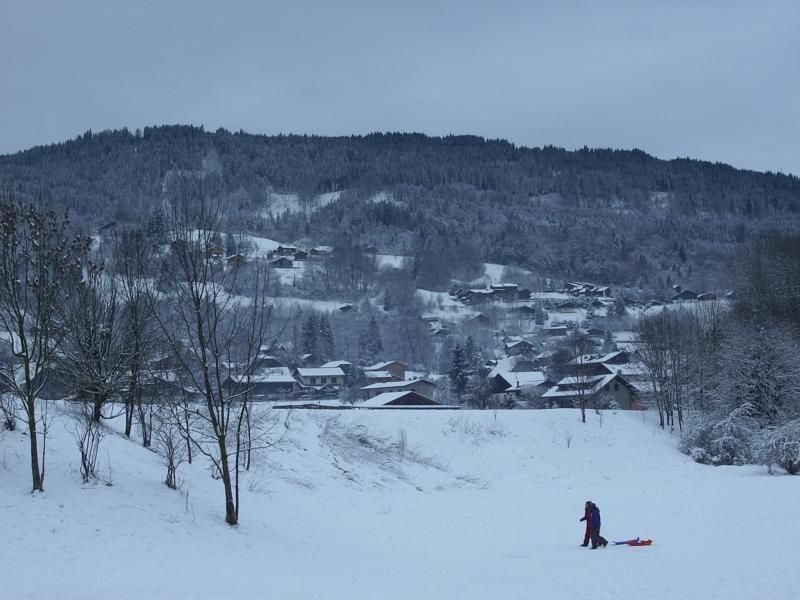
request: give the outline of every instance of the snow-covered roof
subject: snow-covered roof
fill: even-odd
[[[402,391],[400,392],[387,392],[380,394],[357,405],[359,407],[369,408],[372,407],[382,407],[405,396],[410,393],[407,391]],[[444,406],[439,403],[429,399],[434,404],[411,405],[404,405],[406,406],[411,406],[422,409],[433,408]],[[395,405],[398,407],[402,407],[403,405]]]
[[[427,383],[433,385],[433,382],[426,379],[414,379],[416,380],[411,380],[387,382],[381,382],[368,385],[361,388],[363,390],[391,389],[392,388],[406,388],[418,383]]]
[[[612,360],[622,354],[621,350],[604,354],[589,354],[579,356],[569,363],[573,365],[592,364],[601,364]]]
[[[394,377],[389,371],[382,370],[378,371],[364,371],[364,377],[367,379],[377,379],[392,378]]]
[[[407,366],[405,364],[399,361],[383,361],[367,367],[362,370],[367,371],[377,371],[384,370],[388,367],[393,364],[399,364],[403,366]]]
[[[327,362],[320,366],[320,368],[336,368],[346,366],[351,366],[352,363],[342,360],[338,360],[332,361]]]
[[[316,368],[298,368],[297,370],[298,374],[302,377],[342,377],[346,374],[338,367],[333,368],[327,367],[318,367]]]
[[[519,387],[534,386],[542,384],[546,379],[545,374],[541,371],[524,371],[520,372],[498,371],[493,370],[492,373],[495,373],[491,377],[501,376],[510,384],[515,387]]]
[[[567,397],[573,397],[582,393],[586,395],[590,395],[599,391],[606,385],[620,375],[615,374],[607,374],[588,377],[568,377],[559,381],[557,385],[551,388],[541,396],[544,398]]]
[[[269,374],[255,375],[250,378],[250,383],[295,383],[295,379],[290,375],[275,373],[267,373]]]

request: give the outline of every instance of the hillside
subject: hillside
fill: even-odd
[[[675,449],[675,440],[656,428],[646,413],[605,413],[581,426],[577,411],[402,411],[294,411],[281,443],[258,457],[243,486],[241,524],[234,529],[223,524],[221,490],[201,461],[180,467],[181,491],[171,491],[160,482],[164,473],[157,456],[111,432],[102,443],[99,482],[81,487],[77,469],[78,455],[62,415],[53,422],[48,447],[46,493],[30,495],[26,437],[19,432],[0,431],[3,522],[0,561],[6,574],[0,587],[0,597],[54,600],[152,598],[325,598],[329,599],[488,598],[621,598],[730,600],[760,598],[787,600],[799,595],[793,533],[797,480],[753,467],[710,468],[696,464]],[[602,507],[604,535],[613,541],[641,535],[656,540],[650,548],[611,547],[595,551],[580,548],[582,505],[589,498]]]
[[[224,199],[228,229],[290,242],[304,239],[319,244],[349,243],[376,247],[380,253],[415,257],[419,287],[445,289],[450,277],[469,279],[481,274],[479,264],[489,262],[519,266],[544,277],[597,281],[619,286],[661,290],[676,282],[702,289],[729,288],[728,273],[720,267],[741,244],[769,229],[800,230],[800,178],[740,170],[724,165],[685,159],[662,161],[637,150],[584,149],[572,152],[553,147],[527,148],[471,136],[430,137],[419,134],[378,134],[348,137],[268,136],[179,126],[83,134],[74,140],[0,157],[0,188],[8,195],[39,198],[70,209],[80,225],[92,230],[110,222],[129,223],[146,221],[170,194],[186,193],[186,179],[198,181],[203,193]]]

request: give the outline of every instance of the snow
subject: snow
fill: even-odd
[[[308,215],[333,202],[339,199],[342,191],[336,191],[317,195],[309,201],[302,201],[297,193],[280,193],[270,192],[267,197],[267,205],[264,212],[264,216],[271,216],[276,217],[286,212],[293,213],[303,213]]]
[[[376,261],[378,269],[387,268],[393,268],[398,269],[402,268],[404,261],[409,258],[403,255],[376,254]]]
[[[277,413],[291,418],[286,440],[257,458],[255,468],[243,477],[241,524],[233,529],[223,523],[222,489],[202,461],[179,467],[182,491],[171,491],[160,482],[164,472],[156,455],[114,433],[101,445],[101,482],[81,486],[77,451],[61,417],[53,423],[47,449],[46,493],[30,495],[26,436],[19,432],[0,431],[0,505],[3,511],[0,558],[5,576],[0,589],[2,598],[64,600],[322,598],[330,600],[436,598],[467,600],[549,598],[742,600],[756,598],[783,600],[800,597],[794,520],[800,479],[784,475],[768,476],[762,467],[709,467],[695,464],[675,449],[675,438],[656,428],[649,414],[620,412],[588,413],[588,423],[580,424],[578,411],[375,411],[297,410]],[[611,541],[639,536],[655,540],[653,546],[641,548],[622,546],[592,551],[581,547],[583,503],[589,498],[602,509],[603,535]]]

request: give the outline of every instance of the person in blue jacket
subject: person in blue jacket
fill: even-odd
[[[592,544],[591,549],[597,549],[597,547],[602,545],[604,548],[608,545],[608,541],[600,535],[601,519],[599,508],[596,504],[592,503],[590,520],[591,526],[591,540]]]

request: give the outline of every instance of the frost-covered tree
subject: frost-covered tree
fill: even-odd
[[[81,259],[88,250],[88,239],[69,235],[69,217],[20,202],[6,201],[0,204],[0,326],[4,332],[0,340],[11,360],[0,366],[0,380],[21,406],[21,415],[28,428],[32,482],[32,491],[44,491],[45,460],[44,443],[40,454],[38,442],[46,437],[48,403],[41,401],[41,392],[47,383],[61,336],[57,323],[57,312],[62,302],[65,282],[75,277],[80,268]]]

